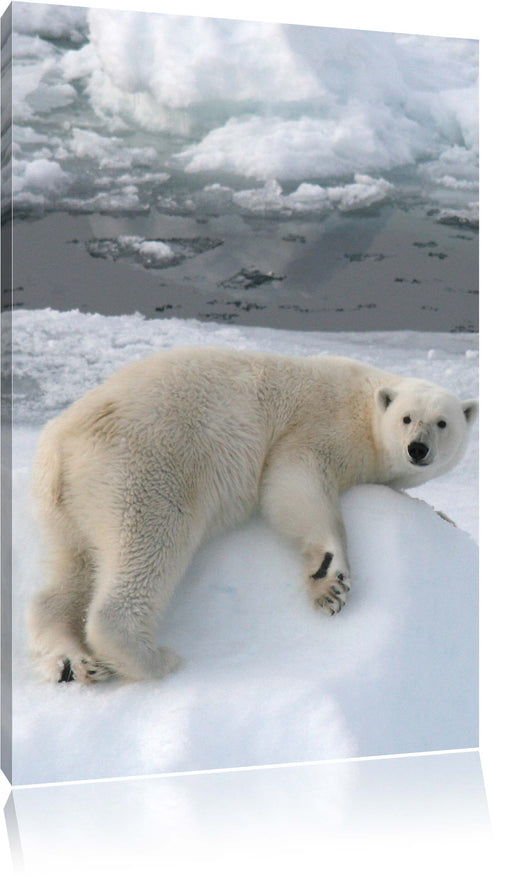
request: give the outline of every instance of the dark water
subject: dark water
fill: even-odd
[[[387,330],[478,331],[478,232],[468,227],[437,223],[424,209],[404,209],[388,205],[367,214],[332,214],[323,219],[298,219],[246,218],[234,214],[186,217],[164,215],[152,210],[149,214],[123,217],[53,212],[38,220],[16,219],[13,230],[13,308],[52,308],[125,315],[137,311],[150,318],[175,317],[235,324],[309,330]],[[8,293],[3,293],[3,308],[10,308]]]

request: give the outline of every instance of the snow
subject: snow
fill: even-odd
[[[362,359],[405,374],[423,376],[449,387],[465,398],[477,392],[477,336],[406,332],[308,333],[204,324],[190,320],[146,320],[140,315],[114,317],[49,310],[13,312],[14,387],[13,480],[14,699],[13,704],[14,784],[25,784],[473,747],[477,746],[477,462],[478,436],[475,431],[463,463],[452,473],[406,495],[373,485],[351,489],[340,501],[347,528],[354,583],[348,604],[338,617],[327,618],[311,607],[301,585],[301,562],[295,550],[287,547],[258,516],[235,530],[212,540],[195,557],[162,621],[159,639],[182,655],[182,668],[161,682],[131,684],[113,681],[89,688],[75,684],[40,684],[28,659],[24,621],[27,599],[38,585],[40,551],[29,496],[30,464],[42,423],[121,364],[158,349],[187,343],[221,345],[304,354],[329,351]],[[458,522],[458,529],[436,515],[433,504]]]

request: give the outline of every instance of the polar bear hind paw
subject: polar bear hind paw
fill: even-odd
[[[72,660],[66,656],[62,656],[55,660],[52,667],[54,676],[46,679],[64,683],[75,681],[81,683],[88,684],[108,679],[114,675],[114,672],[107,666],[90,657],[82,657]],[[47,672],[49,673],[50,666],[47,666]]]
[[[309,577],[310,588],[314,599],[315,606],[320,608],[324,613],[331,616],[341,611],[346,603],[346,597],[350,589],[350,579],[341,571],[336,569],[332,575],[329,571],[334,557],[332,553],[326,552],[319,569]]]

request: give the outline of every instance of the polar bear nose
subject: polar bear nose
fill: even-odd
[[[428,445],[418,441],[414,441],[409,444],[408,448],[408,452],[410,457],[413,462],[418,463],[426,457],[429,451]]]

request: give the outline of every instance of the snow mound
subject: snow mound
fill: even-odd
[[[347,606],[338,617],[327,618],[311,606],[302,585],[301,557],[283,543],[259,518],[206,544],[195,557],[161,624],[159,641],[173,647],[183,658],[182,668],[162,681],[130,684],[115,679],[91,688],[76,684],[41,684],[35,679],[28,656],[23,621],[27,599],[39,582],[37,554],[25,553],[36,545],[36,526],[27,518],[29,477],[27,467],[14,470],[13,509],[15,610],[14,633],[23,637],[16,643],[14,663],[14,784],[22,784],[246,766],[467,747],[477,745],[477,547],[469,537],[438,517],[427,504],[381,486],[355,487],[341,498],[353,568],[353,589]],[[35,445],[35,433],[24,429],[20,449],[24,454]]]

